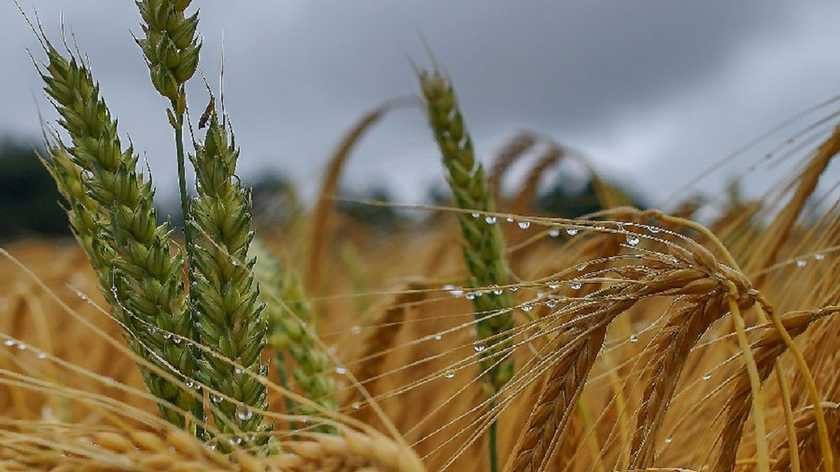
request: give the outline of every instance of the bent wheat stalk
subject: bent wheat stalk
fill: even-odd
[[[724,427],[720,435],[721,447],[711,471],[716,472],[722,472],[731,471],[735,465],[736,453],[743,434],[743,428],[750,410],[753,392],[749,373],[745,367],[739,374],[732,389],[732,393],[725,404],[723,417]],[[759,381],[763,382],[771,373],[778,357],[787,350],[787,344],[778,330],[773,330],[764,334],[753,344],[752,349],[758,372]],[[803,334],[810,324],[818,319],[840,311],[839,307],[827,307],[815,312],[799,312],[781,317],[781,323],[792,338]]]

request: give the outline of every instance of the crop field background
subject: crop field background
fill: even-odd
[[[395,21],[380,32],[337,4],[325,21],[304,8],[276,11],[258,2],[244,14],[199,0],[142,0],[110,6],[7,2],[0,23],[21,32],[20,49],[1,72],[10,82],[2,92],[16,118],[0,120],[11,136],[0,147],[0,471],[48,470],[205,471],[759,471],[839,471],[840,467],[840,196],[835,158],[840,152],[840,67],[832,52],[840,37],[817,27],[840,16],[840,9],[821,6],[794,12],[720,5],[678,7],[650,3],[607,34],[624,9],[525,6],[505,17],[505,5],[493,1],[481,15],[462,6],[407,7],[414,21],[383,6],[380,14]],[[740,59],[716,70],[723,79],[698,88],[659,82],[684,94],[652,114],[650,90],[642,72],[658,77],[689,46],[697,28],[696,49]],[[562,27],[561,13],[597,24],[602,37],[545,49],[505,48],[494,34],[507,23],[513,45],[538,44],[544,33],[529,30],[524,20]],[[360,43],[345,32],[319,42],[292,41],[307,23],[317,32],[333,28],[344,11],[348,29],[369,35]],[[371,46],[380,59],[361,57],[338,78],[325,74],[349,60],[332,49],[345,37],[348,51]],[[787,47],[755,49],[767,26],[781,18]],[[554,84],[534,84],[559,72],[535,72],[554,58],[579,67]],[[401,26],[414,25],[412,52],[382,46]],[[380,81],[345,99],[335,95],[366,76]],[[621,67],[598,66],[597,55],[606,50],[626,58]],[[488,62],[467,58],[483,36]],[[608,120],[596,110],[611,100],[623,103]],[[475,37],[451,29],[472,15]],[[604,101],[575,103],[574,86]],[[686,70],[714,68],[715,61],[698,56]],[[281,48],[265,30],[290,30]],[[262,22],[259,13],[281,15],[287,21]],[[286,69],[265,66],[286,55]],[[97,31],[91,20],[113,17]],[[265,57],[250,68],[243,56]],[[634,66],[648,51],[651,64]]]

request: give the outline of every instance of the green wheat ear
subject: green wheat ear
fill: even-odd
[[[423,96],[426,100],[428,119],[441,153],[443,163],[448,173],[448,181],[456,204],[459,208],[476,212],[494,212],[494,202],[482,166],[475,158],[472,141],[468,133],[451,83],[442,73],[436,71],[420,71],[419,76]],[[491,294],[474,298],[477,341],[486,347],[479,354],[479,365],[486,374],[484,385],[489,397],[498,392],[513,377],[514,366],[510,350],[514,347],[510,335],[515,327],[512,312],[513,301],[507,293],[493,290]],[[510,276],[501,233],[497,225],[485,223],[483,218],[475,218],[473,214],[461,213],[458,217],[464,242],[463,247],[464,258],[471,275],[470,284],[474,287],[489,287],[508,284]],[[498,471],[498,457],[496,449],[497,423],[494,419],[488,430],[489,455],[491,472]]]
[[[111,116],[88,67],[74,57],[66,58],[44,39],[49,62],[42,74],[46,92],[51,98],[61,118],[58,122],[69,134],[73,145],[54,144],[50,152],[52,158],[45,162],[68,204],[68,214],[76,236],[96,271],[103,292],[110,303],[115,317],[130,330],[129,345],[136,353],[166,370],[176,369],[175,376],[191,377],[196,359],[185,343],[169,341],[156,332],[161,329],[185,338],[190,338],[191,322],[186,309],[182,254],[172,243],[168,224],[158,225],[151,182],[136,170],[137,158],[131,147],[123,150],[117,134],[117,123]],[[154,395],[187,411],[200,411],[200,403],[189,393],[146,369],[142,369],[146,385]],[[185,426],[184,417],[171,409],[162,407],[161,412],[173,424]]]
[[[197,12],[187,18],[185,12],[192,0],[138,0],[136,4],[140,12],[143,22],[142,26],[145,37],[136,40],[143,52],[148,64],[151,80],[157,91],[163,96],[169,98],[175,108],[176,114],[182,114],[185,105],[180,87],[194,75],[198,65],[201,45],[196,36],[196,31],[199,21]]]
[[[421,71],[419,77],[422,91],[426,100],[428,119],[441,153],[443,163],[448,173],[448,182],[458,208],[484,212],[494,212],[494,203],[482,165],[475,158],[472,141],[466,129],[454,91],[448,79],[439,72]],[[481,354],[481,366],[483,370],[489,369],[487,380],[492,392],[498,392],[513,374],[513,360],[506,360],[495,366],[501,350],[510,348],[513,344],[501,333],[510,333],[515,326],[510,308],[515,304],[507,293],[476,297],[473,302],[477,312],[477,338],[487,346]],[[477,218],[462,212],[458,217],[464,242],[463,254],[471,276],[470,284],[474,287],[486,287],[509,284],[510,272],[504,253],[504,245],[498,225],[486,224],[483,218]]]
[[[331,362],[327,355],[317,344],[310,333],[314,330],[314,315],[303,291],[303,287],[298,274],[292,271],[283,271],[279,262],[260,239],[255,239],[251,246],[251,254],[257,261],[254,267],[254,274],[260,282],[262,297],[265,302],[269,329],[268,343],[275,352],[279,369],[285,366],[284,353],[288,353],[295,363],[295,369],[291,372],[295,382],[304,396],[330,411],[337,411],[336,384],[331,375]],[[295,414],[316,416],[320,413],[297,403],[288,407]]]
[[[194,284],[192,291],[199,342],[250,371],[251,375],[216,357],[206,356],[199,360],[198,378],[208,386],[242,403],[238,405],[211,395],[211,400],[217,404],[216,423],[221,433],[236,433],[233,424],[242,432],[264,432],[270,430],[263,417],[253,411],[267,409],[266,387],[252,374],[266,375],[267,367],[260,362],[260,354],[266,343],[267,329],[263,304],[259,296],[259,287],[251,272],[256,259],[248,258],[249,247],[254,237],[250,196],[240,183],[235,174],[239,151],[225,121],[220,121],[214,110],[203,143],[196,145],[196,152],[191,158],[197,174],[197,198],[191,206],[192,221],[186,222],[198,231],[192,268]],[[258,435],[254,442],[263,445],[268,435]]]

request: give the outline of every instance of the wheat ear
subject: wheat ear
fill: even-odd
[[[522,131],[509,140],[498,152],[493,161],[492,167],[490,170],[488,180],[488,185],[496,200],[502,198],[502,191],[501,187],[505,176],[512,166],[534,146],[537,142],[537,138],[530,132],[526,131]]]
[[[191,219],[191,204],[187,189],[183,135],[186,101],[185,83],[193,76],[197,68],[201,46],[195,34],[198,24],[198,11],[188,18],[185,13],[192,0],[135,0],[141,15],[144,37],[136,40],[143,52],[150,72],[150,77],[153,85],[159,93],[170,100],[171,109],[167,109],[167,117],[174,131],[180,202],[183,222],[190,287],[194,284],[192,267],[194,263],[194,239],[192,229],[188,223]],[[192,291],[189,291],[190,305],[195,303]]]
[[[751,388],[749,375],[746,367],[739,374],[732,389],[732,393],[726,403],[724,410],[724,426],[720,436],[722,444],[714,465],[710,470],[714,472],[727,472],[732,470],[735,466],[736,453],[742,437],[743,427],[747,419],[753,399],[753,389]],[[763,334],[752,347],[760,381],[764,381],[771,373],[779,356],[787,350],[787,345],[779,330],[771,330]],[[780,321],[784,328],[792,338],[803,334],[810,324],[820,318],[840,311],[840,307],[831,306],[815,312],[800,312],[782,317]]]
[[[483,168],[476,159],[471,138],[467,130],[451,83],[443,74],[436,70],[419,72],[419,78],[422,92],[426,102],[428,119],[442,156],[443,163],[448,173],[448,180],[456,205],[460,208],[483,212],[494,212],[494,199],[488,187]],[[515,325],[511,310],[514,302],[507,292],[498,293],[494,291],[491,295],[476,297],[473,302],[476,312],[476,332],[478,341],[486,347],[479,355],[481,370],[487,372],[485,384],[489,396],[500,391],[513,375],[514,367],[512,358],[497,360],[498,353],[511,349],[512,340],[500,334],[512,331]],[[510,276],[501,233],[497,225],[486,224],[484,220],[461,212],[458,217],[464,242],[463,254],[471,275],[470,284],[474,287],[485,287],[508,284]],[[497,424],[494,420],[489,429],[491,471],[497,470],[496,438]],[[479,314],[494,313],[492,317]]]
[[[278,364],[284,363],[284,353],[288,353],[295,362],[295,369],[292,375],[297,385],[306,397],[329,411],[337,410],[335,381],[330,374],[330,359],[315,341],[310,334],[314,327],[314,315],[304,293],[298,274],[292,271],[282,269],[279,262],[259,239],[255,239],[251,246],[252,257],[256,259],[254,274],[260,284],[266,306],[266,313],[269,326],[268,344],[274,350]],[[296,404],[293,407],[294,413],[304,415],[319,415],[319,411]],[[311,329],[306,329],[302,324],[308,324]]]
[[[193,221],[186,222],[197,227],[201,244],[196,244],[194,255],[192,297],[194,301],[198,341],[249,371],[265,376],[265,367],[260,364],[260,354],[266,343],[267,324],[263,315],[264,305],[259,297],[259,287],[251,272],[255,259],[248,260],[248,250],[254,234],[249,195],[235,175],[239,151],[225,121],[221,121],[213,112],[203,143],[197,144],[195,154],[191,156],[197,177],[197,197],[192,207]],[[221,401],[211,395],[211,400],[219,404],[216,415],[225,415],[227,421],[218,417],[216,422],[221,432],[232,432],[228,424],[236,424],[242,432],[260,432],[268,429],[261,416],[253,413],[252,409],[264,410],[267,404],[266,389],[256,378],[215,357],[205,356],[199,361],[198,376],[203,383],[245,405]]]
[[[142,26],[145,37],[136,40],[143,52],[148,64],[152,83],[157,91],[172,102],[176,109],[176,113],[183,112],[185,105],[182,90],[183,84],[191,78],[197,69],[201,45],[196,37],[196,31],[198,24],[198,11],[187,18],[185,12],[192,0],[138,0],[136,4],[140,12],[143,22]]]
[[[191,325],[186,306],[182,275],[183,261],[180,251],[173,248],[168,225],[157,225],[152,186],[136,169],[137,157],[131,148],[123,150],[117,134],[117,124],[111,115],[87,66],[72,56],[68,60],[47,42],[46,47],[49,63],[42,75],[47,93],[52,99],[61,117],[60,123],[72,138],[72,146],[54,148],[49,166],[52,174],[70,204],[69,213],[77,236],[97,272],[101,286],[117,318],[132,330],[131,349],[165,369],[163,361],[176,368],[179,374],[189,376],[194,370],[194,356],[185,346],[169,342],[144,327],[150,325],[181,336],[190,337]],[[197,401],[171,383],[144,369],[144,380],[153,394],[187,411],[195,411]],[[184,426],[184,417],[162,407],[162,414],[172,423]]]
[[[494,209],[493,197],[488,190],[483,167],[475,158],[471,139],[467,131],[451,84],[447,78],[438,72],[421,71],[419,78],[427,106],[428,118],[448,173],[448,181],[456,203],[459,208],[491,213]],[[510,276],[502,239],[498,226],[485,223],[484,219],[463,213],[458,216],[464,240],[463,251],[465,260],[471,275],[471,286],[484,287],[507,284]],[[474,304],[479,313],[499,313],[491,317],[481,317],[476,326],[478,340],[489,338],[495,339],[482,353],[482,359],[487,359],[496,349],[503,350],[511,343],[496,335],[513,329],[513,318],[509,310],[513,303],[508,294],[475,297]],[[495,361],[482,360],[482,369],[489,369],[488,382],[494,392],[499,390],[510,378],[513,372],[513,361],[505,361],[491,368]]]

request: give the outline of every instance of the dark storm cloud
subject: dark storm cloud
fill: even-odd
[[[833,94],[840,75],[831,58],[840,38],[836,28],[839,9],[830,5],[753,1],[676,2],[667,0],[627,2],[493,0],[436,2],[359,1],[297,1],[193,2],[202,7],[202,31],[205,37],[203,70],[215,84],[224,31],[227,101],[243,150],[243,171],[254,175],[264,167],[289,170],[310,190],[316,183],[326,158],[342,132],[363,112],[386,98],[415,93],[416,81],[407,58],[430,64],[419,35],[426,38],[439,62],[453,77],[480,151],[490,152],[514,130],[530,126],[592,153],[596,162],[627,180],[653,172],[663,183],[648,191],[658,192],[710,161],[791,112]],[[29,0],[24,6],[38,8],[47,29],[57,38],[58,10],[90,58],[124,133],[129,131],[138,148],[146,152],[160,187],[171,188],[174,179],[169,132],[163,115],[164,102],[151,91],[140,55],[128,33],[139,30],[133,1]],[[390,178],[415,199],[427,182],[440,176],[433,146],[419,110],[400,110],[362,144],[347,177],[356,182]],[[13,39],[0,44],[0,63],[5,66],[1,100],[10,112],[0,114],[0,128],[33,133],[37,128],[31,92],[38,93],[24,48],[38,45],[8,1],[0,9],[0,27]],[[204,106],[200,85],[192,91],[194,110]]]

